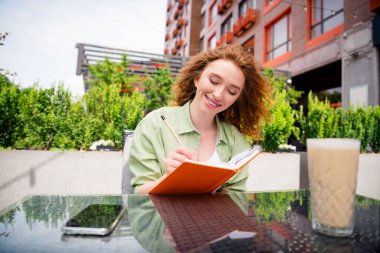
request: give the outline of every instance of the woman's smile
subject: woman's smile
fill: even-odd
[[[221,105],[221,104],[212,99],[207,95],[205,95],[206,99],[208,103],[208,105],[209,105],[214,108],[222,106]]]

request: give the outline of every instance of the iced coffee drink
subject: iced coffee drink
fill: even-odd
[[[360,141],[352,139],[307,139],[307,145],[309,176],[312,206],[312,217],[313,229],[322,233],[335,236],[347,236],[353,233],[353,218],[354,206],[357,178],[358,163],[360,147]]]

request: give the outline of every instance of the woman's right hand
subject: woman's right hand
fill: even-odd
[[[138,189],[138,193],[141,194],[147,194],[162,181],[166,178],[166,176],[173,172],[180,164],[186,160],[195,160],[196,158],[196,151],[191,149],[186,148],[181,146],[177,148],[174,152],[169,153],[167,158],[166,161],[166,174],[157,180],[155,181],[147,182],[139,187]]]
[[[178,166],[186,160],[195,160],[196,158],[196,152],[195,150],[186,148],[187,147],[179,146],[174,152],[170,152],[166,160],[166,171],[167,175],[168,175],[174,171]]]

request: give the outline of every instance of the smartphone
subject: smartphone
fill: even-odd
[[[127,208],[122,205],[118,204],[92,204],[87,207],[71,218],[63,225],[62,229],[63,233],[75,235],[75,234],[88,235],[98,235],[102,236],[107,235],[111,233],[123,216],[123,215]]]

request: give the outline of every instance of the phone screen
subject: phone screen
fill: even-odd
[[[71,218],[66,222],[64,228],[64,232],[71,233],[105,234],[111,232],[114,227],[122,216],[125,210],[122,205],[102,204],[92,204],[87,207]],[[103,229],[103,233],[102,231],[96,229]]]

